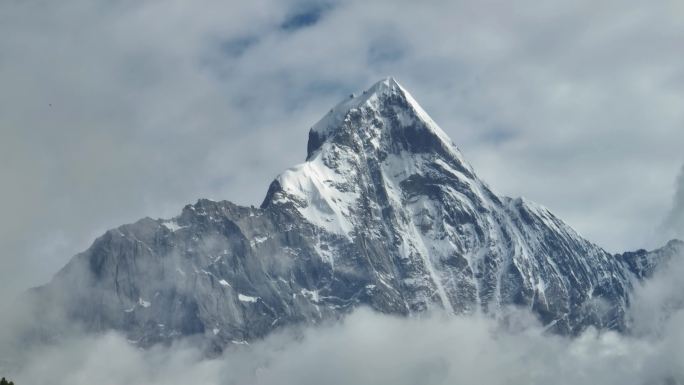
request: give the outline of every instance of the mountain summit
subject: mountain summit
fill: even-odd
[[[378,82],[358,96],[346,100],[337,105],[310,130],[307,160],[327,141],[344,143],[349,136],[355,134],[371,141],[372,147],[378,147],[382,143],[388,143],[394,141],[405,149],[414,152],[449,152],[455,150],[454,155],[460,158],[455,146],[448,137],[415,100],[394,78],[390,77]]]
[[[283,326],[312,323],[337,318],[362,305],[381,312],[404,315],[440,308],[450,313],[482,313],[494,316],[505,314],[509,307],[527,307],[552,331],[574,335],[588,326],[624,330],[629,326],[625,315],[633,284],[648,275],[671,251],[627,253],[615,256],[586,240],[544,208],[526,200],[497,196],[473,171],[451,140],[404,88],[390,77],[337,105],[310,130],[306,161],[282,173],[272,182],[260,208],[241,207],[226,201],[201,200],[185,207],[179,216],[166,220],[146,219],[108,231],[84,252],[74,257],[48,285],[35,289],[31,294],[45,303],[57,303],[68,317],[95,331],[113,329],[126,333],[131,341],[143,346],[191,335],[204,337],[218,351],[230,344],[243,344]],[[677,242],[671,248],[684,249]]]

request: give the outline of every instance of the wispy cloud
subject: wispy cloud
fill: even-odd
[[[325,12],[331,8],[330,4],[324,5],[316,3],[305,4],[302,8],[294,10],[291,14],[287,16],[285,20],[281,23],[279,27],[282,31],[291,32],[312,26],[319,22],[324,15]]]
[[[675,237],[680,239],[684,238],[684,168],[683,166],[676,181],[675,186],[676,191],[672,200],[672,207],[664,221],[661,229],[663,232],[665,237]]]

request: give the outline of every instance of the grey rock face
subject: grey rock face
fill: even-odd
[[[647,276],[660,261],[674,253],[667,247],[655,253],[637,252],[614,256],[586,240],[544,208],[526,200],[497,196],[474,172],[451,141],[401,86],[390,78],[377,83],[367,91],[336,106],[310,132],[306,162],[284,172],[271,184],[261,208],[244,208],[225,201],[201,200],[185,207],[180,215],[170,220],[146,219],[108,231],[61,270],[49,284],[33,291],[34,296],[49,298],[58,295],[68,317],[81,322],[92,330],[120,329],[142,347],[192,334],[211,342],[216,350],[257,339],[282,326],[313,323],[342,316],[362,304],[381,312],[404,315],[438,308],[454,313],[484,312],[496,317],[510,306],[529,307],[550,330],[566,334],[576,333],[590,325],[623,331],[632,283]]]
[[[657,268],[662,267],[666,267],[668,262],[675,256],[684,256],[684,242],[677,240],[672,240],[663,247],[654,251],[639,250],[616,255],[622,262],[625,268],[635,277],[639,279],[646,279],[651,277]]]

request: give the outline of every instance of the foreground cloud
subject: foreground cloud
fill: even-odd
[[[233,349],[218,359],[203,360],[200,350],[183,344],[168,348],[158,348],[147,351],[137,349],[116,334],[75,339],[62,344],[34,352],[29,362],[14,376],[19,384],[184,384],[377,384],[443,384],[466,383],[491,384],[635,384],[658,383],[669,378],[683,378],[675,357],[681,357],[683,342],[682,334],[670,335],[676,339],[670,341],[626,338],[611,332],[606,333],[588,332],[574,340],[544,334],[541,328],[532,326],[517,332],[503,332],[490,320],[478,317],[448,318],[440,315],[403,319],[382,315],[368,311],[357,311],[340,324],[312,329],[298,337],[287,333],[272,337],[252,346]]]
[[[97,336],[81,336],[30,351],[21,366],[6,368],[18,384],[138,384],[142,385],[207,384],[259,384],[263,385],[352,384],[422,384],[427,385],[473,383],[488,385],[503,384],[674,384],[684,382],[684,313],[680,310],[684,291],[678,279],[684,271],[684,264],[679,257],[645,285],[637,288],[634,298],[633,317],[636,332],[632,336],[589,330],[575,339],[548,334],[524,311],[511,312],[505,320],[494,320],[481,316],[449,317],[441,313],[405,318],[383,315],[364,309],[356,311],[341,322],[308,328],[302,332],[284,331],[249,346],[235,346],[216,359],[205,359],[201,350],[187,341],[172,346],[140,350],[115,333]]]

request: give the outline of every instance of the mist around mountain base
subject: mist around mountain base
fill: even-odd
[[[631,318],[633,332],[626,334],[590,328],[575,338],[548,333],[524,308],[509,311],[505,320],[476,315],[452,316],[436,312],[405,318],[381,314],[364,308],[355,311],[340,322],[323,324],[301,330],[285,329],[252,344],[232,346],[219,356],[208,360],[200,346],[190,339],[182,339],[172,345],[141,349],[116,332],[95,335],[78,333],[51,343],[26,348],[21,354],[6,349],[11,345],[2,344],[2,358],[13,357],[13,361],[3,360],[1,370],[18,384],[124,384],[169,385],[193,383],[198,384],[341,384],[422,384],[429,385],[463,383],[493,384],[684,384],[684,283],[679,279],[684,273],[684,256],[678,256],[635,290]],[[5,316],[2,338],[14,335],[21,320],[10,327]]]

